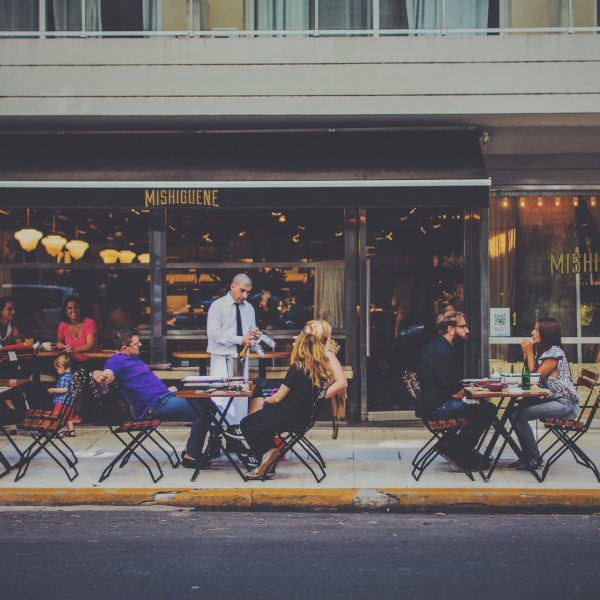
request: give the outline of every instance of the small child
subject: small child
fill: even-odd
[[[62,410],[66,397],[69,386],[72,380],[72,375],[70,369],[70,364],[71,360],[69,356],[65,354],[61,354],[54,359],[54,366],[58,375],[56,386],[48,389],[49,393],[53,394],[54,414],[58,413]],[[63,434],[68,437],[75,437],[75,432],[72,418],[74,414],[69,414],[70,419],[67,422],[67,431]]]

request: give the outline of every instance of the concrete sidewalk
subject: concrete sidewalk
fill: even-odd
[[[145,468],[134,459],[123,469],[116,468],[106,482],[98,483],[99,474],[122,447],[105,427],[82,426],[77,430],[77,437],[69,440],[79,459],[79,476],[70,484],[56,464],[45,455],[37,456],[24,479],[15,484],[13,472],[0,479],[0,505],[78,505],[82,504],[137,505],[165,504],[169,505],[240,509],[275,509],[400,510],[480,507],[494,509],[554,509],[591,510],[600,509],[600,485],[590,470],[576,464],[570,455],[566,455],[551,469],[545,482],[540,484],[528,473],[505,468],[516,457],[507,450],[489,484],[477,477],[473,483],[462,473],[454,470],[443,459],[437,459],[417,483],[411,475],[411,460],[429,436],[422,428],[348,427],[340,429],[339,440],[332,440],[330,427],[317,427],[311,433],[312,440],[320,449],[327,462],[327,478],[318,485],[308,470],[295,458],[279,464],[275,480],[243,482],[225,457],[213,461],[209,469],[201,472],[195,484],[190,481],[192,470],[163,465],[165,475],[157,484],[153,484]],[[160,429],[177,448],[183,448],[189,429],[177,424],[165,424]],[[600,465],[600,430],[589,431],[582,446]],[[11,460],[17,456],[3,438],[1,449]],[[16,439],[20,447],[24,447],[30,438],[20,434]]]

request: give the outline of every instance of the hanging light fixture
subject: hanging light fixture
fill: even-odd
[[[14,236],[17,240],[24,251],[31,252],[36,248],[43,235],[41,231],[29,227],[29,208],[27,208],[27,220],[26,227],[15,232]]]
[[[52,257],[57,257],[60,253],[62,249],[65,245],[67,241],[63,236],[56,234],[55,216],[53,213],[53,233],[46,236],[41,239],[41,242],[48,254]]]
[[[140,263],[145,264],[149,264],[150,262],[150,257],[149,253],[142,253],[137,256],[137,259]]]
[[[104,264],[112,264],[116,263],[119,258],[119,251],[111,248],[108,248],[98,252]]]
[[[86,241],[77,239],[78,237],[78,225],[76,221],[75,234],[75,239],[70,241],[64,245],[69,252],[72,258],[78,260],[83,257],[83,256],[89,247],[89,245]]]
[[[124,264],[131,264],[136,256],[136,253],[130,250],[123,250],[118,253],[120,262]]]

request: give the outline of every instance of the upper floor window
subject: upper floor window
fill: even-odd
[[[211,32],[216,36],[257,31],[356,32],[360,35],[365,31],[409,30],[413,32],[436,33],[457,30],[533,30],[599,27],[599,6],[597,0],[450,0],[118,0],[0,0],[0,32],[15,32],[103,32],[107,35],[119,32],[171,32],[175,34]]]

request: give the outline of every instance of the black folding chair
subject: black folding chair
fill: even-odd
[[[447,453],[446,450],[452,438],[470,425],[469,421],[463,418],[441,419],[436,420],[423,417],[422,398],[421,390],[417,376],[415,372],[406,371],[404,375],[404,382],[409,393],[415,401],[416,405],[415,415],[420,418],[427,429],[432,435],[426,443],[416,454],[412,462],[412,476],[417,482],[426,469],[435,459],[439,455],[465,474],[474,482],[473,472],[464,465],[457,465]]]
[[[288,427],[287,429],[276,432],[281,439],[281,443],[278,447],[280,452],[271,467],[265,474],[262,480],[267,479],[270,472],[274,471],[277,465],[287,453],[291,453],[299,459],[311,472],[317,483],[320,483],[326,476],[326,464],[324,459],[318,449],[306,436],[309,431],[313,428],[321,411],[325,404],[325,396],[328,386],[322,389],[313,402],[313,406],[310,418],[306,426],[295,428]],[[298,446],[304,452],[298,452],[296,448]],[[311,461],[316,467],[311,466]],[[302,455],[306,454],[306,458]]]
[[[17,425],[17,429],[28,432],[32,439],[31,443],[22,453],[18,466],[15,481],[19,481],[25,476],[34,458],[44,451],[63,471],[71,482],[79,475],[76,466],[78,460],[73,450],[62,436],[62,431],[68,422],[78,411],[82,391],[88,375],[83,369],[74,374],[59,412],[39,409],[27,410],[24,417]]]
[[[133,455],[147,469],[154,484],[163,477],[164,473],[158,460],[151,451],[147,444],[149,440],[166,456],[173,468],[178,467],[181,462],[176,449],[158,429],[161,423],[160,419],[152,418],[133,419],[126,402],[119,397],[118,390],[118,385],[113,384],[108,388],[103,389],[95,383],[90,372],[89,379],[92,396],[100,408],[107,426],[112,434],[123,444],[124,448],[109,464],[102,472],[99,481],[102,482],[110,476],[114,468],[118,463],[119,468],[123,468]],[[127,415],[123,415],[124,407]],[[117,407],[121,407],[120,413]]]
[[[3,470],[0,473],[0,478],[9,473],[11,469],[18,465],[23,457],[23,453],[12,438],[12,436],[6,428],[9,425],[15,425],[21,421],[23,417],[22,411],[7,408],[0,404],[0,435],[4,436],[20,458],[15,465],[12,466],[7,456],[0,450],[0,464]]]
[[[552,433],[556,438],[551,445],[542,452],[542,457],[548,457],[540,479],[544,481],[552,465],[564,454],[569,450],[577,463],[592,470],[598,482],[600,482],[600,473],[594,462],[581,448],[578,443],[589,428],[600,404],[600,394],[597,388],[599,374],[583,368],[576,384],[578,391],[583,397],[582,391],[586,392],[584,402],[576,418],[572,419],[549,418],[541,420],[548,431],[541,437],[540,441]]]

